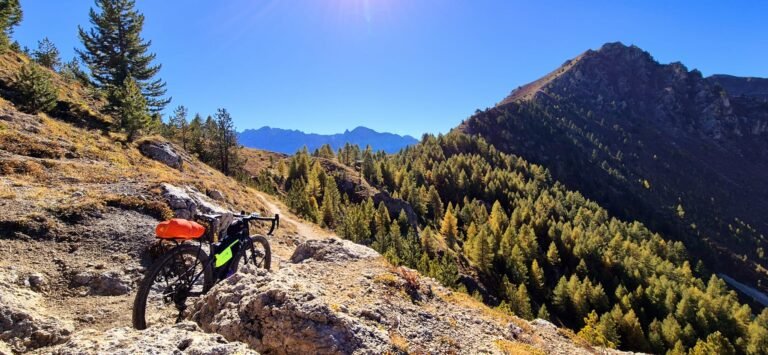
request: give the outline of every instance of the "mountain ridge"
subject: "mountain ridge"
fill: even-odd
[[[347,143],[363,146],[370,145],[374,151],[383,150],[388,153],[393,153],[409,145],[417,143],[417,139],[409,135],[398,135],[393,133],[381,132],[362,126],[358,126],[351,130],[347,129],[343,133],[329,134],[306,133],[300,130],[275,128],[266,126],[256,129],[246,129],[238,134],[238,139],[241,144],[247,147],[268,150],[288,154],[293,154],[304,146],[312,151],[327,143],[336,151]]]
[[[717,76],[705,78],[697,69],[689,70],[680,62],[662,64],[640,48],[619,43],[609,43],[596,50],[588,50],[538,80],[514,90],[493,108],[477,113],[456,129],[466,133],[480,135],[503,151],[519,155],[532,162],[548,167],[556,178],[600,203],[619,216],[642,221],[657,231],[675,236],[699,254],[716,250],[715,255],[729,254],[729,258],[705,257],[707,265],[740,273],[741,280],[768,281],[764,253],[768,228],[760,211],[768,211],[766,182],[768,178],[768,105],[759,97],[762,81],[755,79]],[[737,261],[748,254],[748,261]]]

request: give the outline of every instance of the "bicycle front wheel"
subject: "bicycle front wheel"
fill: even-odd
[[[266,237],[259,235],[251,236],[250,241],[239,251],[237,258],[233,263],[233,273],[243,266],[250,264],[262,269],[270,270],[271,266],[271,250],[270,245]]]
[[[151,326],[174,324],[184,319],[186,315],[185,310],[194,298],[203,295],[211,287],[213,278],[211,266],[208,262],[208,256],[200,247],[187,244],[183,244],[176,247],[155,262],[146,274],[140,285],[134,302],[133,313],[133,324],[134,328],[141,330]]]

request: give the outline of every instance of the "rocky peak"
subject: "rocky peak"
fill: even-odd
[[[690,70],[681,63],[660,64],[647,52],[633,45],[629,46],[618,42],[605,44],[599,50],[588,50],[542,78],[515,90],[496,107],[503,107],[512,103],[532,102],[540,106],[555,105],[567,105],[585,109],[607,120],[634,121],[666,126],[671,128],[698,132],[703,135],[718,139],[729,136],[738,137],[747,134],[765,131],[753,129],[762,123],[764,117],[752,115],[752,110],[734,108],[729,93],[713,80],[705,79],[697,69]],[[740,99],[740,108],[746,104]]]
[[[731,97],[744,97],[757,99],[768,103],[768,78],[748,77],[741,77],[721,74],[717,74],[706,78],[707,80],[721,86]]]

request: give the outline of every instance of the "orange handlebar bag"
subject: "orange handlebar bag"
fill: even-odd
[[[193,221],[182,219],[173,219],[159,223],[156,228],[156,234],[158,238],[167,239],[196,239],[202,236],[205,232],[205,227]]]

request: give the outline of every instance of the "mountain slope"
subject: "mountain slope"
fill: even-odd
[[[731,97],[740,96],[768,100],[768,79],[764,78],[748,77],[739,77],[728,75],[718,74],[707,77],[707,80],[721,86]]]
[[[457,130],[483,137],[500,150],[516,154],[550,169],[556,179],[594,199],[618,216],[642,221],[653,229],[682,241],[712,269],[727,273],[753,285],[762,280],[763,291],[768,287],[768,260],[764,254],[768,244],[768,220],[764,217],[768,207],[768,103],[759,99],[760,87],[740,85],[742,79],[705,78],[696,70],[690,71],[680,63],[660,64],[639,48],[610,43],[595,51],[587,51],[541,79],[515,90],[495,107],[475,115],[463,123]]]
[[[342,147],[347,143],[364,147],[370,145],[374,151],[382,150],[388,153],[393,153],[409,145],[417,143],[416,139],[408,135],[402,136],[390,133],[382,133],[363,127],[357,127],[351,131],[347,130],[343,133],[328,135],[305,133],[301,131],[266,127],[263,127],[255,130],[251,129],[239,133],[238,141],[244,146],[288,154],[293,154],[305,146],[312,151],[326,144],[330,145],[334,151]]]

